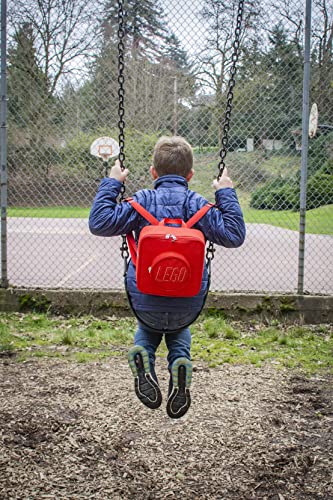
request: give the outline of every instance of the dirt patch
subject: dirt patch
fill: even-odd
[[[307,379],[276,370],[271,365],[259,369],[251,366],[227,366],[211,369],[196,363],[192,392],[192,406],[188,414],[179,421],[170,420],[165,413],[165,401],[160,409],[152,411],[144,407],[136,398],[132,389],[133,381],[125,359],[113,358],[108,363],[76,364],[53,360],[39,360],[18,364],[10,359],[0,359],[0,498],[13,499],[158,499],[273,499],[280,500],[333,499],[333,447],[332,434],[333,422],[332,379],[321,377]],[[159,377],[163,395],[167,390],[166,360],[159,360]]]

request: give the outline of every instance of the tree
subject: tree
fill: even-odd
[[[127,125],[142,126],[142,115],[149,106],[147,102],[150,94],[149,86],[152,80],[151,69],[152,65],[160,55],[160,46],[165,35],[162,10],[150,0],[128,0],[125,5],[124,14],[124,23],[125,69],[126,121]],[[92,75],[95,95],[96,112],[94,121],[100,123],[100,119],[108,122],[112,126],[116,125],[118,106],[118,86],[117,82],[118,68],[118,7],[116,2],[107,0],[102,11],[101,26],[102,40],[100,52],[95,59]]]
[[[193,86],[193,79],[190,75],[186,52],[182,48],[180,43],[176,36],[168,30],[163,18],[163,11],[156,3],[149,0],[140,1],[136,0],[128,0],[124,20],[125,70],[125,120],[127,125],[142,130],[149,130],[166,129],[175,131],[177,127],[179,101],[187,97]],[[103,41],[100,53],[96,58],[93,71],[93,86],[95,90],[97,115],[108,119],[111,126],[116,125],[117,120],[118,94],[117,76],[118,72],[118,13],[116,3],[108,1],[105,5],[103,13],[102,27]]]
[[[195,93],[195,79],[191,72],[191,67],[188,61],[187,53],[182,47],[180,42],[173,32],[165,39],[165,43],[162,47],[162,54],[159,61],[160,68],[163,68],[163,75],[161,75],[164,83],[165,93],[165,102],[163,108],[158,112],[163,113],[166,119],[164,120],[166,128],[171,129],[174,135],[177,135],[179,131],[179,123],[184,110],[184,105],[194,97]],[[171,128],[168,124],[172,123]],[[174,97],[171,100],[170,96]]]
[[[8,109],[10,118],[18,125],[22,127],[27,127],[35,119],[44,103],[46,97],[45,92],[47,86],[45,75],[37,63],[36,52],[34,45],[34,38],[32,25],[28,23],[23,23],[14,34],[13,39],[8,51],[8,86],[9,102]]]
[[[93,109],[91,111],[91,118],[90,127],[102,126],[106,124],[112,127],[116,125],[118,118],[118,84],[117,80],[118,72],[118,60],[117,45],[109,40],[104,40],[103,46],[100,54],[96,56],[92,69],[92,75],[90,89],[91,98],[94,103]],[[126,65],[125,75],[127,76],[127,63]],[[128,97],[126,92],[126,102]]]
[[[167,31],[163,19],[163,11],[157,3],[151,0],[127,0],[125,7],[125,43],[133,59],[140,57],[148,57],[148,59],[154,59],[159,53],[159,44],[165,40]],[[107,36],[115,42],[117,41],[118,21],[118,8],[116,2],[108,0],[105,4],[103,17],[104,37]]]
[[[164,41],[164,45],[162,47],[162,55],[163,61],[167,61],[175,68],[181,70],[185,70],[189,69],[189,65],[186,51],[182,47],[180,42],[174,33],[171,33],[171,35],[167,36]]]
[[[312,35],[311,39],[312,45],[311,90],[311,101],[317,103],[319,110],[321,123],[331,123],[332,119],[333,99],[333,21],[333,11],[332,2],[325,0],[316,0],[313,2],[312,15]],[[283,25],[285,30],[288,35],[288,40],[293,41],[299,52],[299,58],[302,59],[302,42],[304,22],[304,15],[302,3],[292,2],[288,0],[282,0],[277,4],[273,4],[272,8],[278,16],[283,18]]]
[[[205,92],[211,92],[215,95],[216,111],[215,119],[211,125],[217,130],[219,139],[221,139],[222,131],[222,115],[225,108],[225,103],[224,94],[229,77],[230,68],[232,63],[233,46],[235,26],[238,8],[238,0],[233,0],[229,2],[222,0],[207,0],[204,7],[201,12],[202,19],[207,25],[207,30],[208,34],[206,45],[202,51],[198,56],[198,61],[195,73],[197,80]],[[255,26],[256,19],[258,14],[256,0],[255,1],[246,3],[242,26],[240,43],[243,47]]]
[[[312,91],[313,101],[317,102],[320,115],[320,120],[322,124],[326,122],[333,125],[332,115],[333,113],[333,10],[332,3],[325,0],[318,0],[315,4],[316,9],[313,24],[313,37],[315,44],[313,52],[312,79]]]
[[[283,139],[285,145],[294,145],[291,131],[299,126],[301,116],[302,104],[303,59],[299,56],[300,51],[296,39],[290,36],[281,22],[274,26],[270,26],[266,42],[262,43],[260,38],[249,43],[243,49],[237,77],[237,84],[234,91],[234,109],[232,119],[233,128],[232,133],[239,141],[246,142],[246,138],[254,138],[259,145],[263,139]]]
[[[62,77],[84,70],[86,61],[93,55],[97,45],[98,38],[96,34],[96,17],[89,0],[16,0],[10,5],[9,16],[14,32],[18,32],[23,23],[27,23],[32,27],[36,52],[36,59],[45,76],[46,90],[49,96],[54,96]]]

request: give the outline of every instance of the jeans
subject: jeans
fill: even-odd
[[[162,332],[157,332],[144,325],[138,321],[138,328],[135,335],[134,344],[142,346],[146,349],[149,355],[151,375],[157,380],[155,369],[155,353],[162,340],[164,334],[165,340],[168,350],[168,367],[170,372],[172,364],[177,358],[184,357],[190,360],[191,334],[189,328],[185,328],[181,329],[175,333],[169,333],[165,332],[166,326],[171,330],[176,330],[179,323],[183,323],[184,313],[158,313],[140,312],[143,321],[147,320],[151,324],[156,321],[156,325],[158,325]]]

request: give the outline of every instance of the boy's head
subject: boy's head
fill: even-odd
[[[155,170],[158,177],[165,175],[173,174],[181,176],[188,180],[190,179],[193,173],[192,166],[193,168],[193,154],[191,146],[183,137],[175,136],[169,137],[165,136],[159,139],[155,146],[153,154],[153,165],[152,169]]]

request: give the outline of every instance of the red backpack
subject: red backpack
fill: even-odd
[[[137,248],[133,234],[126,235],[133,263],[136,267],[137,288],[143,293],[161,296],[180,297],[190,297],[199,293],[201,286],[204,267],[205,251],[205,238],[202,232],[191,228],[215,205],[208,203],[186,222],[181,219],[174,219],[166,218],[159,221],[137,202],[128,197],[125,201],[129,202],[135,210],[152,224],[141,229]]]

